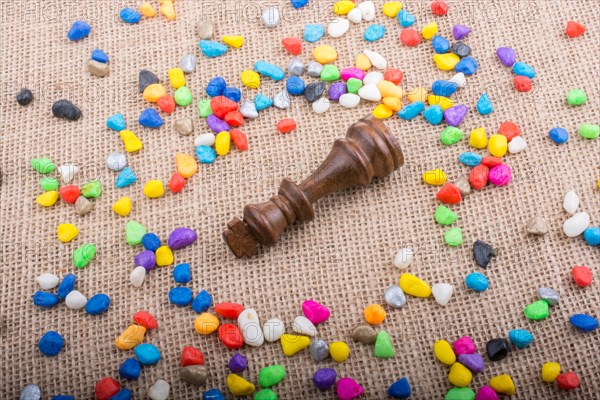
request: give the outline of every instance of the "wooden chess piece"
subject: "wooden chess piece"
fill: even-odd
[[[371,183],[372,179],[385,177],[403,165],[404,159],[398,142],[381,120],[369,116],[358,121],[350,126],[345,138],[336,140],[327,158],[314,173],[299,185],[286,178],[282,181],[278,193],[265,203],[245,205],[243,212],[243,221],[236,217],[229,222],[223,234],[225,240],[237,258],[250,257],[256,254],[258,244],[273,245],[279,240],[284,229],[296,221],[311,221],[315,216],[312,204],[329,194],[355,186],[363,186]]]

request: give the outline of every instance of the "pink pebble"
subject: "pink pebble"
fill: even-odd
[[[359,396],[364,393],[364,388],[351,378],[343,378],[338,381],[337,386],[337,395],[340,400],[351,400]]]
[[[306,318],[308,319],[315,325],[319,324],[327,320],[330,316],[330,310],[325,306],[313,300],[310,299],[303,302],[302,306],[302,310]]]
[[[468,336],[464,336],[454,341],[453,345],[454,351],[457,356],[461,354],[472,354],[476,352],[476,348],[475,344],[472,339]]]
[[[507,164],[501,164],[494,167],[489,171],[488,178],[491,183],[497,186],[505,186],[510,182],[512,178],[512,174],[511,169]]]
[[[499,398],[497,394],[491,387],[487,386],[482,386],[478,391],[475,400],[498,400]]]
[[[358,79],[362,81],[363,80],[365,76],[365,72],[358,68],[352,67],[348,68],[344,68],[341,72],[341,76],[344,81],[348,81],[350,78],[354,78]]]

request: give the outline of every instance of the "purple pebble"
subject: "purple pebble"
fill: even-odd
[[[313,377],[313,382],[317,388],[323,391],[330,389],[334,384],[337,377],[336,371],[330,368],[321,368],[316,371]]]
[[[230,129],[229,125],[224,121],[215,116],[216,115],[210,114],[206,119],[206,121],[210,129],[217,133],[224,131],[228,132]]]
[[[456,40],[460,40],[467,36],[471,31],[471,30],[472,29],[467,26],[458,24],[453,27],[453,35]]]
[[[499,59],[502,63],[504,65],[508,67],[512,67],[515,63],[516,59],[516,53],[512,48],[508,47],[501,47],[497,49],[496,54]]]
[[[137,254],[134,259],[135,266],[142,266],[148,271],[154,269],[156,260],[155,253],[149,250],[144,250]]]
[[[484,368],[484,360],[482,356],[478,353],[474,353],[470,354],[460,354],[458,357],[458,362],[462,364],[472,372],[475,373],[480,373]]]
[[[330,100],[334,101],[338,101],[339,99],[342,95],[347,93],[347,85],[344,83],[340,82],[336,82],[331,85],[328,92],[329,98]]]
[[[354,78],[358,79],[362,81],[363,80],[365,76],[365,72],[362,70],[358,68],[354,67],[349,67],[351,68],[344,68],[341,73],[341,77],[343,81],[347,81],[351,78]]]
[[[197,240],[197,235],[195,231],[189,228],[182,227],[174,230],[170,235],[168,239],[168,246],[173,250],[177,250],[185,247],[193,243]]]
[[[478,391],[475,400],[498,400],[499,398],[497,394],[491,387],[487,386],[482,386]]]
[[[229,368],[232,372],[236,373],[240,373],[244,371],[247,367],[247,358],[244,356],[238,353],[237,353],[230,359],[229,364]]]
[[[458,105],[448,108],[443,114],[445,119],[448,125],[456,127],[459,126],[466,116],[469,109],[464,105]]]

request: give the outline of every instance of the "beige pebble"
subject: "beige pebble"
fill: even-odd
[[[182,118],[184,119],[180,119],[175,122],[175,128],[180,135],[188,136],[193,133],[194,129],[193,119],[191,118]]]
[[[459,190],[461,194],[463,197],[468,195],[471,191],[471,186],[469,180],[467,176],[461,176],[454,184]]]
[[[547,224],[545,220],[539,215],[535,215],[533,218],[528,221],[527,228],[527,233],[531,235],[541,236],[547,234],[549,229]]]
[[[205,365],[190,365],[180,369],[180,377],[182,381],[189,383],[193,385],[198,386],[204,385],[207,379],[207,370]]]
[[[91,74],[95,76],[103,77],[108,76],[110,71],[109,66],[108,64],[99,62],[95,60],[89,60],[87,65],[88,71]]]
[[[209,21],[201,21],[198,23],[197,30],[198,36],[199,36],[201,40],[209,40],[212,38],[214,30],[214,25]]]
[[[75,204],[75,209],[78,214],[82,216],[87,214],[92,210],[93,206],[93,205],[89,200],[82,196],[79,196],[76,201]]]

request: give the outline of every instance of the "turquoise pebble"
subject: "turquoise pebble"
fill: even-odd
[[[325,29],[323,25],[319,24],[307,24],[306,26],[305,24],[304,35],[304,39],[308,42],[313,43],[317,41],[322,38],[325,32]]]
[[[217,42],[205,40],[201,40],[199,44],[201,50],[204,55],[211,58],[218,57],[226,53],[228,50],[227,46],[223,44]]]
[[[174,267],[172,274],[174,279],[176,283],[186,283],[190,282],[191,276],[190,269],[190,265],[187,263],[181,263]]]
[[[407,378],[404,377],[399,380],[393,383],[388,389],[388,395],[393,398],[400,399],[406,399],[410,397],[411,393],[411,388]]]
[[[364,39],[369,42],[374,42],[382,38],[385,34],[386,30],[384,26],[377,24],[373,24],[366,29],[364,33]]]
[[[443,119],[443,111],[441,106],[439,105],[433,105],[424,110],[423,115],[423,116],[429,123],[433,125],[437,125],[441,123]]]
[[[441,36],[435,35],[432,40],[432,46],[435,52],[439,54],[444,54],[448,52],[451,46],[449,41],[445,38]]]
[[[456,65],[454,69],[456,72],[461,72],[468,76],[472,75],[476,72],[478,68],[478,64],[476,60],[472,57],[466,57],[462,59],[456,64]]]
[[[50,308],[56,305],[59,301],[59,297],[53,293],[39,291],[34,294],[33,299],[34,305],[46,308]]]
[[[568,141],[569,137],[568,131],[566,129],[559,127],[557,127],[550,130],[548,135],[553,142],[557,144],[562,144]]]
[[[216,154],[215,150],[211,147],[207,146],[197,146],[196,149],[196,154],[199,161],[204,164],[209,164],[213,163],[216,159]]]
[[[575,327],[584,332],[591,332],[597,329],[599,325],[599,323],[597,319],[589,315],[585,314],[574,314],[569,319],[570,323]]]
[[[193,310],[197,313],[201,313],[207,310],[212,304],[212,298],[210,294],[206,290],[202,290],[193,300],[191,306]]]
[[[436,80],[432,85],[432,90],[433,94],[440,96],[450,97],[451,95],[455,93],[458,88],[458,86],[456,83],[443,80]]]
[[[127,23],[131,24],[135,24],[139,22],[141,18],[141,14],[135,10],[131,8],[125,8],[121,10],[119,15],[122,20]]]
[[[49,331],[44,334],[38,343],[38,348],[44,355],[49,356],[55,356],[59,354],[62,349],[64,345],[64,341],[62,337],[58,332],[54,331]]]
[[[398,114],[399,117],[405,120],[410,120],[414,118],[422,112],[425,107],[424,103],[421,101],[416,101],[418,102],[411,103],[406,106],[399,111]]]
[[[161,358],[161,354],[158,348],[152,344],[146,343],[142,343],[134,348],[134,352],[135,356],[140,363],[145,366],[149,365],[153,365],[157,363]]]
[[[521,329],[517,329],[509,331],[509,339],[512,344],[519,349],[523,349],[528,347],[532,342],[534,338],[533,334],[527,330]]]
[[[96,49],[92,51],[91,56],[92,59],[101,63],[108,63],[109,61],[109,56],[103,51],[99,49]]]
[[[527,64],[523,62],[518,62],[514,64],[513,69],[513,73],[517,75],[524,76],[529,77],[527,78],[533,79],[536,75],[534,68]]]
[[[405,28],[411,27],[416,21],[416,19],[413,14],[403,9],[397,14],[397,18],[401,26]]]
[[[184,287],[174,287],[169,291],[168,296],[170,302],[180,307],[183,307],[188,305],[192,302],[193,296],[191,289]]]
[[[155,109],[151,108],[146,108],[148,109],[143,110],[138,120],[139,124],[145,127],[152,128],[159,128],[163,125],[164,121],[163,120]]]
[[[283,69],[276,65],[267,62],[263,60],[258,60],[254,65],[255,70],[259,73],[268,77],[276,81],[280,81],[284,79],[285,73]]]
[[[126,123],[124,115],[120,113],[111,116],[107,119],[106,123],[107,127],[115,131],[119,132],[126,129]]]
[[[480,164],[482,160],[483,156],[477,153],[471,152],[465,152],[460,154],[458,158],[460,162],[468,166],[473,167],[474,167]]]
[[[85,21],[78,20],[73,23],[67,34],[68,39],[72,41],[77,41],[86,38],[89,34],[91,30],[90,24]]]
[[[261,111],[270,107],[273,105],[273,100],[267,96],[265,96],[265,95],[258,93],[254,99],[254,103],[256,107],[257,111]]]
[[[583,234],[584,238],[588,245],[593,246],[600,246],[600,227],[590,227],[585,230]]]
[[[226,398],[223,393],[220,390],[213,388],[205,392],[204,392],[202,396],[202,400],[225,400]]]
[[[129,167],[125,167],[119,174],[116,179],[116,187],[119,188],[124,188],[129,186],[133,184],[137,181],[137,177],[134,171]]]
[[[105,294],[99,293],[90,298],[86,304],[85,309],[86,312],[91,315],[98,315],[103,313],[107,311],[110,305],[110,298]]]
[[[478,111],[481,115],[487,115],[493,112],[493,106],[491,101],[486,93],[483,93],[479,99],[477,103],[476,107]]]
[[[478,272],[474,272],[466,276],[465,282],[467,287],[472,290],[479,292],[485,291],[489,287],[489,283],[487,279],[483,274]]]

